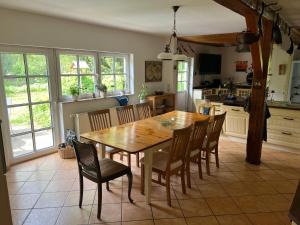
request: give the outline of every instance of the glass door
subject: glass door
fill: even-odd
[[[48,54],[38,53],[0,52],[1,70],[1,80],[3,83],[2,91],[5,97],[5,101],[9,130],[11,153],[13,160],[31,155],[33,156],[39,152],[46,150],[54,146],[53,105],[51,100],[51,96],[49,74]]]

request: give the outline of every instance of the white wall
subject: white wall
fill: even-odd
[[[0,44],[20,45],[29,46],[37,46],[51,48],[63,48],[104,51],[112,52],[131,53],[134,55],[134,74],[135,78],[134,83],[135,91],[135,95],[130,97],[130,102],[136,102],[139,91],[144,80],[145,72],[145,60],[157,60],[157,54],[163,49],[165,41],[165,37],[154,36],[147,34],[93,25],[65,19],[57,18],[1,8],[0,9],[0,28],[1,32],[0,39]],[[105,100],[101,99],[92,101],[71,103],[66,105],[63,110],[63,114],[64,129],[73,127],[73,122],[69,115],[75,113],[94,110],[99,108],[112,107],[118,105],[114,99]],[[163,82],[145,83],[150,92],[157,90],[167,90],[169,79],[174,74],[167,74],[172,72],[170,65],[164,65],[163,72]]]

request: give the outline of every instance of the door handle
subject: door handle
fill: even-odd
[[[230,109],[233,111],[240,112],[240,110],[238,109]]]
[[[282,133],[281,131],[282,134],[291,136],[292,134],[293,133],[283,131]]]

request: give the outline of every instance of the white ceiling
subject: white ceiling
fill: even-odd
[[[171,7],[172,5],[182,5],[177,14],[177,28],[179,36],[188,35],[214,34],[221,33],[238,32],[246,29],[245,21],[243,17],[218,4],[211,0],[0,0],[0,7],[8,8],[32,12],[40,14],[53,16],[71,19],[79,21],[137,31],[151,33],[161,35],[165,35],[170,34],[172,27],[173,13]]]

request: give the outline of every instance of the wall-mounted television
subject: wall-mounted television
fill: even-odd
[[[202,53],[200,54],[199,55],[199,71],[200,75],[215,74],[221,74],[221,55],[217,54],[210,54]]]

